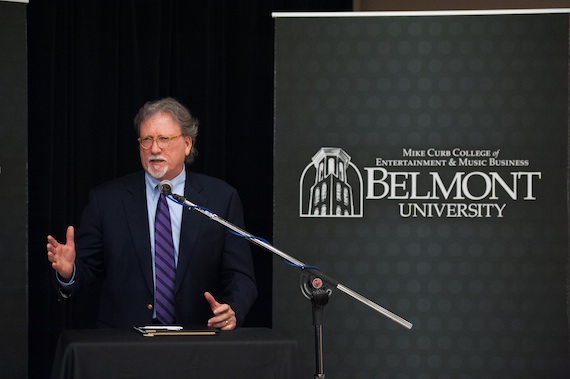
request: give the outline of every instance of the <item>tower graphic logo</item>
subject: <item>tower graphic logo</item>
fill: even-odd
[[[301,173],[299,194],[300,200],[300,217],[363,217],[363,183],[362,176],[357,167],[351,162],[351,158],[343,149],[336,147],[323,147],[312,157],[311,161]]]

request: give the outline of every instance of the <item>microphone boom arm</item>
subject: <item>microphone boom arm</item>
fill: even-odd
[[[182,196],[175,194],[169,194],[173,199],[186,206],[201,213],[247,239],[251,242],[271,252],[285,260],[291,264],[309,272],[322,278],[325,282],[366,305],[404,327],[408,329],[412,328],[413,324],[381,306],[369,299],[361,295],[324,274],[316,269],[308,267],[306,264],[300,261],[267,243],[215,214],[189,201]]]

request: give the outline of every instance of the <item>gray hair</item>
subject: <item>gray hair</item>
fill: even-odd
[[[175,122],[179,125],[183,136],[190,136],[192,140],[192,147],[190,152],[186,159],[187,163],[192,163],[197,155],[198,153],[195,147],[196,140],[198,133],[199,120],[192,116],[188,109],[183,105],[173,98],[167,96],[167,98],[145,103],[138,112],[134,119],[134,126],[138,136],[140,136],[140,126],[143,121],[157,113],[162,112],[170,114]]]

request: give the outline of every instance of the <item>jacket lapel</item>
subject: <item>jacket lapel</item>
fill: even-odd
[[[133,176],[133,180],[124,187],[129,195],[125,197],[124,203],[130,235],[139,264],[149,290],[154,294],[154,283],[152,271],[152,264],[150,246],[150,236],[148,222],[148,217],[144,172],[140,172],[142,174]]]

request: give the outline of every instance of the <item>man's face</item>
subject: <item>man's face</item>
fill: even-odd
[[[148,118],[143,121],[140,126],[140,138],[173,137],[179,136],[170,140],[167,144],[169,146],[160,147],[158,141],[152,141],[152,145],[146,149],[139,145],[141,163],[144,169],[153,177],[160,180],[171,180],[182,172],[186,156],[190,153],[192,145],[192,139],[188,136],[181,136],[181,128],[173,119],[169,113],[165,113],[159,112]]]

